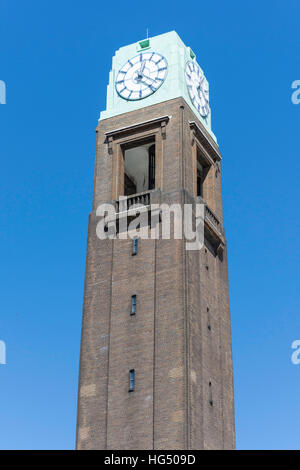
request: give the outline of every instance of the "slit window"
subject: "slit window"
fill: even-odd
[[[132,295],[131,300],[131,315],[135,315],[136,313],[136,295]]]
[[[133,392],[135,388],[135,370],[133,369],[132,368],[129,372],[129,392]]]
[[[209,382],[209,402],[210,406],[213,406],[213,402],[212,391],[212,384],[213,383]]]
[[[133,240],[133,248],[132,255],[137,255],[138,251],[138,239],[136,236]]]

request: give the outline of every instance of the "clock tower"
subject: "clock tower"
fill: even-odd
[[[89,220],[80,363],[77,430],[77,449],[232,449],[235,445],[232,364],[226,242],[222,215],[221,156],[216,138],[212,131],[208,82],[194,52],[173,31],[120,48],[113,58],[109,79],[106,110],[101,112],[97,129],[93,205]],[[203,241],[197,250],[188,250],[185,236],[180,237],[174,228],[186,206],[190,206],[195,220],[198,205],[203,208],[202,225]],[[132,235],[133,208],[142,203],[147,216]],[[161,228],[169,209],[171,224],[170,237],[163,236]],[[110,206],[116,213],[111,220],[101,209]],[[152,218],[153,206],[158,214],[155,225]],[[101,236],[99,228],[102,223],[107,236]]]

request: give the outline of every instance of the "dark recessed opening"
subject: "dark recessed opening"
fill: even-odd
[[[152,138],[136,142],[133,144],[123,146],[124,168],[124,195],[128,196],[150,190],[155,189],[155,141],[153,137]]]
[[[197,147],[197,196],[205,197],[204,196],[204,184],[207,174],[209,170],[209,167],[202,157],[200,151]]]
[[[135,315],[136,313],[136,304],[137,298],[136,300],[136,295],[132,295],[131,300],[131,315]]]
[[[127,391],[132,392],[133,392],[135,388],[135,370],[133,369],[132,368],[129,372],[129,390]]]

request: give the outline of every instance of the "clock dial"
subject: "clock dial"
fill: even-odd
[[[163,83],[167,74],[167,61],[163,56],[155,52],[143,52],[127,61],[118,73],[115,83],[117,93],[123,98],[127,100],[139,100],[147,97],[154,93]]]
[[[198,65],[194,62],[188,61],[186,65],[185,73],[187,85],[190,97],[194,105],[199,112],[203,117],[207,117],[210,111],[209,100],[209,92],[208,83],[203,73]]]

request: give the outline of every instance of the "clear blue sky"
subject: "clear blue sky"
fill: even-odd
[[[300,107],[291,103],[291,82],[300,78],[299,62],[300,48],[299,30],[300,6],[297,0],[242,2],[238,1],[182,2],[168,0],[162,3],[79,1],[28,1],[0,0],[0,78],[7,84],[7,105],[0,105],[0,137],[1,171],[0,175],[1,277],[0,339],[7,344],[7,365],[0,365],[0,449],[74,448],[75,437],[77,384],[88,214],[91,208],[95,139],[94,131],[100,111],[105,108],[106,90],[112,55],[117,48],[144,38],[147,26],[151,36],[175,29],[186,44],[192,47],[210,82],[213,129],[218,138],[223,158],[223,202],[228,243],[234,367],[237,448],[300,448],[299,433],[300,410],[299,405],[300,367],[291,363],[291,342],[300,338],[299,239],[299,139]]]

